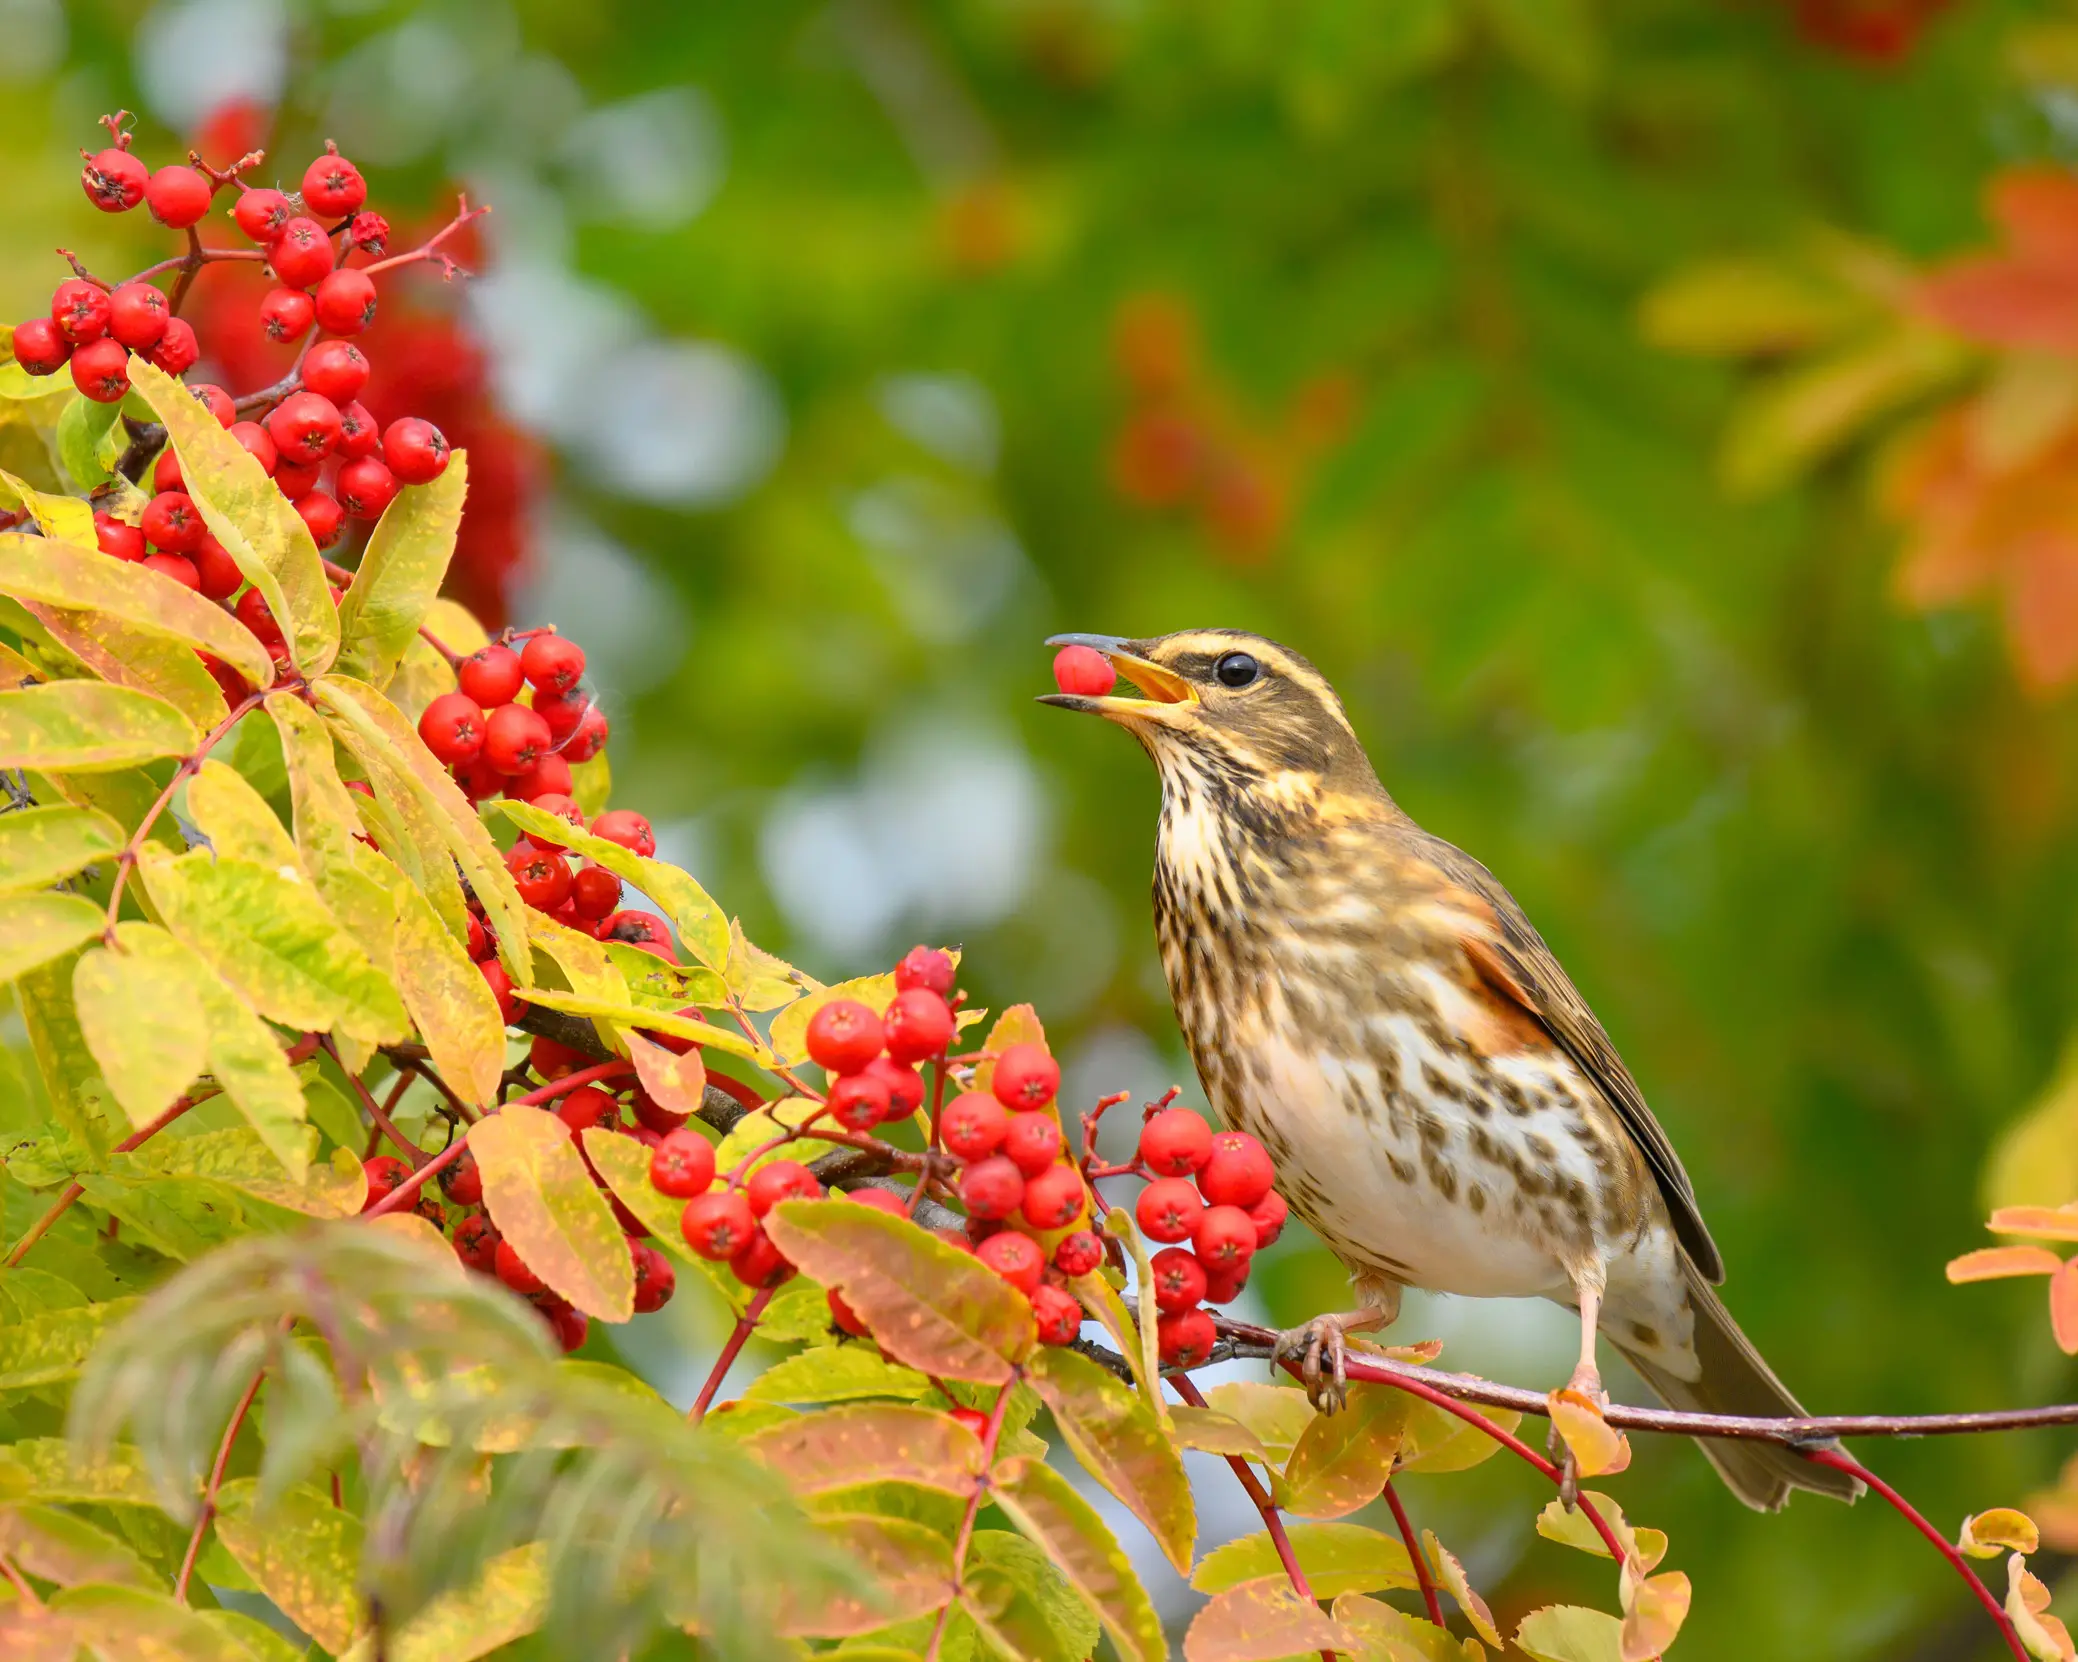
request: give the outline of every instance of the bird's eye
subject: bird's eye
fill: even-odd
[[[1248,654],[1234,651],[1223,656],[1214,665],[1215,676],[1224,685],[1231,688],[1239,688],[1254,682],[1261,673],[1257,660]]]

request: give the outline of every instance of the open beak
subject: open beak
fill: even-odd
[[[1098,714],[1113,721],[1162,720],[1164,711],[1181,711],[1198,704],[1198,695],[1189,682],[1132,650],[1141,643],[1110,636],[1077,633],[1053,636],[1045,644],[1053,648],[1075,645],[1089,647],[1104,655],[1123,679],[1139,691],[1140,697],[1112,695],[1099,696],[1059,693],[1043,695],[1037,701],[1057,707]]]

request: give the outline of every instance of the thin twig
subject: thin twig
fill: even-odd
[[[62,1192],[58,1199],[32,1227],[10,1252],[5,1263],[6,1269],[18,1266],[27,1253],[85,1193],[81,1185],[73,1182]],[[132,1151],[199,1103],[222,1093],[216,1089],[205,1089],[179,1099],[155,1119],[115,1146],[112,1153],[126,1153]]]
[[[1389,1477],[1382,1491],[1396,1523],[1411,1562],[1430,1621],[1438,1627],[1446,1627],[1446,1623],[1436,1586],[1403,1504]]]
[[[767,1286],[754,1294],[737,1320],[729,1338],[725,1343],[688,1414],[689,1422],[697,1426],[703,1420],[724,1378],[749,1339],[773,1296],[775,1289]]]
[[[334,1042],[329,1035],[320,1040],[322,1048],[339,1066],[342,1073],[352,1085],[374,1124],[391,1143],[398,1148],[415,1172],[427,1159],[425,1151],[405,1137],[359,1077],[346,1067],[338,1053]]]
[[[255,1374],[235,1407],[220,1443],[197,1518],[175,1583],[174,1596],[177,1601],[185,1603],[192,1573],[205,1533],[216,1515],[216,1503],[234,1443],[265,1376],[264,1364]]]
[[[1013,1368],[1011,1378],[1001,1386],[981,1437],[982,1459],[967,1501],[953,1549],[953,1594],[940,1608],[926,1652],[925,1662],[938,1662],[951,1613],[964,1586],[964,1565],[979,1514],[989,1491],[989,1477],[1013,1394],[1023,1377],[1023,1368]]]

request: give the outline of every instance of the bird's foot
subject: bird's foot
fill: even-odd
[[[1578,1501],[1580,1476],[1577,1456],[1560,1434],[1557,1424],[1553,1421],[1547,1433],[1547,1452],[1561,1467],[1558,1497],[1564,1510],[1569,1513],[1575,1510]],[[1591,1361],[1583,1361],[1576,1367],[1565,1388],[1567,1392],[1584,1397],[1599,1410],[1606,1409],[1610,1399],[1600,1379],[1598,1368]]]
[[[1273,1349],[1273,1362],[1295,1356],[1300,1358],[1302,1379],[1312,1406],[1319,1412],[1332,1413],[1340,1411],[1347,1403],[1346,1340],[1348,1317],[1325,1315],[1278,1333]]]
[[[1582,1362],[1577,1366],[1569,1380],[1566,1389],[1584,1397],[1601,1409],[1606,1409],[1611,1401],[1602,1383],[1598,1368],[1591,1362]]]

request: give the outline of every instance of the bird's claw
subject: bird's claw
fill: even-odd
[[[1301,1375],[1311,1404],[1317,1412],[1336,1413],[1347,1404],[1346,1345],[1343,1322],[1332,1316],[1322,1316],[1278,1334],[1273,1349],[1273,1361],[1296,1355],[1301,1359]]]

